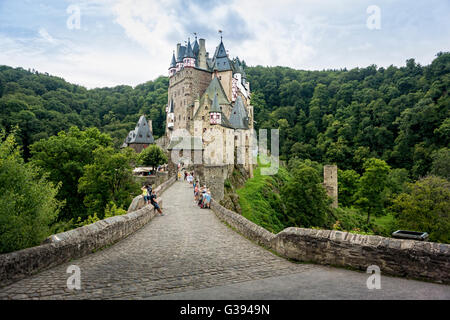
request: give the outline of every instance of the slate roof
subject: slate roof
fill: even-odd
[[[184,46],[180,46],[179,52],[178,53],[177,62],[182,62],[183,60],[184,54],[185,56],[186,47]]]
[[[230,104],[228,100],[224,90],[221,84],[219,79],[215,76],[211,81],[208,87],[203,95],[207,93],[209,97],[213,98],[217,92],[218,95],[218,103],[219,105]]]
[[[185,51],[184,58],[193,58],[195,57],[190,43],[190,39],[188,39],[188,45],[186,50]]]
[[[217,91],[214,96],[213,102],[212,105],[210,112],[219,112],[221,113],[222,111],[218,102],[218,96]]]
[[[198,58],[199,50],[199,45],[197,39],[197,37],[195,37],[195,39],[193,47],[193,52],[196,58],[197,56]]]
[[[213,60],[212,70],[216,70],[221,71],[232,70],[232,63],[228,57],[226,50],[224,46],[223,41],[222,40],[217,48],[216,46],[216,50],[212,60]]]
[[[238,96],[235,102],[235,104],[231,112],[230,117],[230,122],[233,128],[238,129],[249,129],[249,120],[248,115],[243,102],[241,96]]]
[[[141,116],[134,130],[130,131],[122,146],[132,144],[152,144],[154,143],[154,139],[149,127],[148,123],[144,115],[142,116]]]

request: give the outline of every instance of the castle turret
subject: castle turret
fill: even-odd
[[[212,105],[210,112],[210,124],[215,125],[215,124],[219,124],[220,125],[222,121],[222,112],[220,106],[218,102],[218,93],[216,92],[214,96],[213,102]]]
[[[185,54],[186,47],[180,45],[182,44],[178,43],[177,46],[177,55],[176,66],[176,70],[177,72],[181,70],[184,66],[183,62],[183,58]]]
[[[187,48],[184,55],[183,60],[183,64],[185,68],[188,67],[195,67],[195,60],[196,60],[190,43],[190,39],[188,39],[188,43]]]
[[[176,65],[175,52],[173,52],[172,60],[169,68],[169,76],[173,76],[176,72]]]
[[[172,99],[171,98],[168,109],[167,124],[168,129],[173,130],[174,124],[174,103]]]

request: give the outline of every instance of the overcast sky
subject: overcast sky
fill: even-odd
[[[91,0],[66,1],[58,0],[0,0],[0,65],[29,68],[59,76],[70,82],[80,84],[90,88],[124,84],[133,86],[154,79],[160,75],[166,75],[173,51],[177,42],[183,43],[196,32],[199,37],[206,39],[207,50],[212,54],[219,41],[218,29],[223,30],[224,44],[231,57],[238,56],[250,65],[277,66],[287,66],[298,69],[314,70],[364,67],[374,63],[378,66],[404,65],[406,59],[413,58],[422,65],[430,64],[438,51],[450,51],[450,0],[426,0],[422,1],[392,0],[341,0],[191,0]],[[81,19],[77,20],[77,9]]]

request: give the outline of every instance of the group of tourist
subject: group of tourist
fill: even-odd
[[[193,184],[194,190],[194,200],[200,208],[209,208],[210,210],[211,198],[211,194],[210,190],[206,186],[200,187],[199,182],[197,179]]]
[[[156,200],[157,198],[156,192],[153,190],[151,185],[149,184],[145,184],[141,189],[143,193],[142,194],[144,198],[144,204],[148,205],[149,204],[153,205],[153,206],[158,212],[161,216],[165,215],[163,214],[161,209]]]

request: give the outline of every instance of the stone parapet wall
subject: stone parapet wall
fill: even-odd
[[[388,238],[379,236],[364,235],[332,230],[323,230],[299,228],[287,228],[276,235],[257,225],[240,215],[221,206],[213,199],[210,206],[217,216],[247,238],[273,250],[283,257],[295,260],[356,269],[366,271],[368,266],[377,265],[380,269],[382,274],[412,278],[450,284],[450,245],[438,243]]]
[[[42,245],[21,250],[5,254],[0,254],[0,287],[5,286],[20,279],[69,261],[81,257],[112,244],[124,238],[138,230],[151,220],[157,214],[152,206],[143,206],[143,200],[141,207],[124,215],[116,216],[99,221],[92,224],[50,236]],[[158,196],[171,185],[175,180],[173,177],[156,188]],[[161,198],[156,199],[162,208],[162,204]]]
[[[135,197],[129,207],[127,212],[129,213],[140,209],[144,207],[145,206],[144,199],[143,195],[138,195],[140,196]],[[174,176],[173,176],[158,186],[154,189],[157,196],[158,196],[174,183],[176,181],[176,177]],[[161,199],[157,197],[156,201],[160,204]]]
[[[275,235],[262,227],[252,222],[240,215],[232,211],[225,208],[213,199],[211,201],[211,208],[219,219],[225,222],[232,227],[249,239],[267,248],[271,248],[273,239]]]

